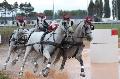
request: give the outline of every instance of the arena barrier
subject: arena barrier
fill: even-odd
[[[90,52],[89,52],[91,60],[91,63],[111,63],[118,62],[118,30],[116,29],[95,29],[93,32],[93,39],[90,46]]]

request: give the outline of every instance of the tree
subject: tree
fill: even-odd
[[[14,6],[13,5],[9,5],[8,9],[9,13],[7,14],[12,14],[12,20],[14,20],[13,16],[14,12]]]
[[[104,0],[105,4],[104,2],[104,17],[106,18],[110,18],[111,10],[110,12],[109,0]]]
[[[91,0],[89,5],[88,8],[88,15],[90,16],[94,16],[95,12],[94,13],[95,9],[95,3],[94,5],[93,0]]]
[[[2,7],[3,5],[4,4],[0,3],[0,10],[1,16],[2,18],[3,8]]]
[[[95,13],[97,17],[100,17],[100,4],[99,0],[96,0],[95,3]]]
[[[19,6],[19,8],[21,12],[26,14],[27,17],[31,12],[35,11],[34,10],[33,6],[29,3],[25,2],[26,3],[21,3]]]
[[[120,0],[117,0],[117,4],[118,16],[118,20],[120,20]]]
[[[7,23],[6,16],[9,11],[9,10],[11,7],[11,5],[5,0],[1,3],[0,4],[0,9],[3,13],[5,16],[4,21],[5,19],[5,25]]]
[[[18,7],[19,6],[17,2],[16,1],[13,5],[14,11],[16,16],[17,13]]]
[[[36,12],[32,12],[28,14],[29,17],[34,16],[36,16],[37,13]]]
[[[43,13],[47,16],[53,16],[53,10],[44,10],[44,12]]]
[[[99,5],[100,9],[100,18],[102,18],[103,14],[103,2],[104,1],[100,0],[100,7]]]
[[[75,17],[78,18],[78,17],[81,18],[85,17],[87,13],[87,11],[85,10],[75,10],[67,11],[59,10],[58,9],[57,14],[60,19],[65,13],[71,14],[70,15]]]
[[[94,13],[95,11],[94,19],[96,22],[100,21],[102,17],[103,13],[103,4],[102,0],[96,0],[95,3],[95,9]]]

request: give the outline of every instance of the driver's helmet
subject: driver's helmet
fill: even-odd
[[[63,20],[71,21],[70,20],[70,15],[68,14],[64,14],[63,16]]]
[[[85,16],[85,22],[90,23],[94,20],[93,19],[91,16],[87,16],[86,18]]]
[[[37,13],[37,16],[42,19],[45,20],[46,20],[46,18],[45,14],[41,13]]]

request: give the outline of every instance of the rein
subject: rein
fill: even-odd
[[[42,42],[38,42],[30,44],[18,45],[13,45],[16,46],[20,46],[18,47],[27,46],[32,46],[36,44],[40,44],[51,45],[55,46],[59,48],[61,48],[61,44],[49,41],[40,41]],[[80,42],[77,42],[73,44],[72,42],[67,42],[63,44],[75,45],[73,46],[79,46],[79,45],[84,43]]]

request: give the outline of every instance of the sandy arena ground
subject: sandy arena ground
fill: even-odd
[[[34,66],[32,66],[30,61],[27,61],[26,64],[24,74],[24,78],[22,79],[119,79],[119,72],[118,68],[119,70],[119,65],[118,63],[104,64],[91,64],[90,62],[89,51],[91,49],[86,48],[88,49],[84,49],[83,54],[83,58],[85,66],[85,70],[86,76],[85,78],[81,78],[80,75],[80,65],[78,61],[76,59],[72,58],[68,60],[67,61],[65,67],[66,68],[62,71],[58,70],[60,62],[58,64],[56,68],[52,68],[50,72],[48,77],[46,78],[45,78],[41,76],[38,77],[37,74],[33,74],[33,70],[32,72],[33,67]],[[11,73],[11,78],[14,79],[18,79],[18,77],[17,76],[20,69],[21,64],[22,60],[23,59],[20,59],[15,66],[11,66],[11,65],[12,64],[8,63],[7,71],[10,75]],[[8,47],[9,46],[3,46],[1,47],[0,48],[0,70],[3,68],[3,64],[5,61],[7,55]]]

